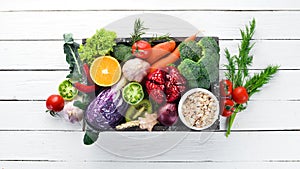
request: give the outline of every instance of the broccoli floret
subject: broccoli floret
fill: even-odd
[[[194,80],[198,79],[201,73],[200,71],[201,71],[199,64],[190,59],[186,59],[184,60],[179,64],[178,69],[183,76],[188,80]]]
[[[123,44],[119,44],[113,48],[113,57],[114,57],[118,60],[124,62],[128,60],[132,57],[131,49],[132,48]]]
[[[207,75],[210,81],[210,82],[214,82],[218,80],[219,72],[219,62],[220,58],[219,51],[220,51],[219,47],[217,43],[213,38],[209,37],[205,37],[201,39],[197,44],[202,47],[202,52],[203,56],[198,62],[198,64],[202,66],[207,72]]]
[[[210,81],[209,81],[206,69],[201,65],[198,64],[200,63],[195,62],[190,59],[186,59],[182,61],[178,67],[178,69],[180,72],[187,80],[190,88],[193,88],[200,87],[208,89],[210,86]]]
[[[202,48],[201,51],[202,51],[201,58],[194,60],[187,58],[182,58],[182,56],[180,57],[184,60],[179,64],[178,68],[180,72],[187,80],[190,88],[200,87],[208,89],[209,88],[211,83],[217,81],[219,76],[219,58],[220,60],[219,51],[219,47],[216,41],[212,38],[208,37],[204,37],[197,43],[198,47]]]
[[[179,46],[180,56],[182,60],[189,59],[190,59],[196,62],[202,57],[202,50],[200,46],[194,41],[190,41],[186,42],[182,42]]]

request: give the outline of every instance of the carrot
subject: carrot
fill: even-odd
[[[166,67],[167,65],[175,63],[180,57],[180,53],[178,45],[177,47],[171,54],[166,57],[161,59],[154,63],[151,67],[154,68],[159,68]],[[197,31],[197,33],[185,39],[184,42],[191,41],[195,40],[198,33]]]
[[[151,55],[145,60],[149,63],[152,64],[163,57],[164,56],[170,53],[174,50],[176,46],[176,42],[174,40],[170,40],[172,41],[169,41],[161,43],[158,44],[153,47],[152,46]]]

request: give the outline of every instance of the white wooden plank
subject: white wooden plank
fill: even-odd
[[[27,101],[2,101],[0,104],[0,109],[1,109],[0,113],[2,116],[0,119],[0,130],[74,130],[81,131],[82,125],[78,123],[73,124],[68,122],[61,118],[57,117],[53,117],[48,113],[45,112],[46,108],[45,101],[33,101],[35,102]]]
[[[292,129],[296,129],[300,128],[299,123],[300,118],[297,112],[300,103],[296,101],[251,101],[247,110],[243,112],[238,115],[233,127],[233,130],[273,130]],[[3,130],[76,130],[81,131],[81,124],[72,124],[65,121],[59,118],[51,118],[49,114],[44,113],[45,107],[45,102],[24,102],[20,101],[16,102],[11,101],[7,102],[0,102],[0,106],[3,114],[0,120],[0,129]],[[226,125],[225,127],[226,122],[224,118],[221,118],[221,130],[226,130]],[[278,106],[272,106],[276,104]],[[23,117],[21,118],[15,118],[17,117]]]
[[[58,94],[58,88],[59,84],[63,81],[68,73],[67,71],[53,71],[43,72],[37,71],[33,72],[29,71],[2,71],[0,74],[2,81],[0,92],[1,94],[0,99],[30,99],[28,100],[35,99],[45,99],[52,94]]]
[[[299,124],[299,120],[300,116],[299,113],[299,109],[300,103],[296,101],[250,101],[248,104],[248,108],[244,111],[238,114],[232,128],[234,130],[267,130],[298,129],[300,128]],[[221,116],[220,123],[221,121],[220,130],[226,130],[226,119]]]
[[[108,142],[110,147],[104,147],[107,149],[118,148],[117,156],[102,149],[95,145],[89,146],[83,146],[82,141],[83,133],[75,132],[0,132],[1,134],[0,147],[1,151],[0,160],[56,160],[73,162],[100,161],[130,161],[139,159],[143,161],[197,161],[201,162],[208,161],[236,162],[271,161],[297,160],[300,158],[299,147],[300,136],[298,131],[290,132],[233,132],[229,138],[225,138],[224,133],[206,133],[212,136],[204,142],[202,142],[203,135],[195,132],[189,134],[178,144],[170,150],[162,154],[156,155],[150,158],[141,158],[156,149],[160,152],[164,151],[160,145],[170,143],[173,136],[175,135],[179,136],[185,133],[163,134],[164,139],[162,139],[158,142],[151,142],[146,139],[142,140],[148,143],[137,143],[136,136],[144,137],[141,135],[135,135],[136,138],[132,138],[130,133],[123,134],[120,140],[121,133],[101,133],[99,143]],[[157,133],[147,133],[147,136],[155,135]],[[133,158],[124,158],[125,155]],[[146,147],[145,149],[140,147]]]
[[[63,52],[63,41],[0,41],[0,52],[2,57],[2,61],[0,63],[0,69],[68,69],[68,66],[65,60],[65,56]],[[264,68],[269,64],[279,64],[281,69],[300,69],[300,55],[298,51],[298,47],[300,46],[300,41],[296,40],[255,40],[256,45],[253,49],[254,59],[253,64],[251,68],[256,69],[260,69]],[[233,41],[221,40],[220,45],[221,50],[220,55],[221,55],[220,68],[223,68],[223,64],[227,62],[224,56],[224,49],[227,47],[232,54],[236,54],[238,49],[238,44],[241,42],[236,40]],[[49,49],[45,53],[45,48]],[[76,42],[80,43],[80,39]]]
[[[39,169],[43,168],[60,169],[64,169],[68,168],[77,169],[87,168],[92,169],[110,169],[114,168],[123,169],[141,169],[139,168],[148,169],[158,168],[189,169],[196,169],[194,168],[209,169],[229,168],[248,169],[258,168],[263,169],[280,169],[285,168],[294,169],[298,169],[300,165],[298,162],[204,162],[206,163],[200,162],[156,162],[114,162],[116,161],[110,162],[35,162],[29,161],[31,162],[24,162],[16,161],[10,162],[12,161],[6,162],[0,162],[0,167],[4,168],[8,168],[19,169],[19,168],[26,169]]]
[[[300,101],[250,101],[249,104],[248,109],[237,116],[236,120],[232,129],[235,130],[272,130],[295,129],[299,129],[300,127],[299,120],[300,122],[300,116],[298,112],[298,108],[300,105]],[[45,101],[2,101],[0,104],[1,111],[0,112],[2,116],[0,119],[0,130],[70,130],[81,131],[81,124],[72,124],[65,121],[59,118],[52,118],[49,114],[45,113]],[[226,130],[226,121],[224,118],[220,118],[221,124],[220,130]]]
[[[128,35],[132,30],[133,22],[137,16],[131,16],[136,14],[145,21],[145,26],[152,28],[151,31],[158,31],[162,33],[170,33],[175,36],[188,36],[197,29],[204,30],[205,35],[212,36],[217,36],[224,39],[233,39],[240,38],[239,29],[244,27],[252,18],[256,18],[257,22],[257,31],[253,38],[262,39],[300,39],[300,30],[299,11],[285,11],[273,12],[269,11],[261,12],[249,12],[213,11],[154,11],[150,13],[141,11],[82,11],[78,12],[70,11],[68,12],[1,12],[0,15],[1,26],[0,39],[62,39],[62,34],[68,32],[72,32],[76,38],[84,38],[89,37],[94,34],[95,30],[108,25],[108,24],[115,23],[107,27],[116,31],[121,36]],[[195,26],[191,27],[186,23],[183,24],[173,18],[177,17]],[[124,22],[113,22],[130,15],[130,17],[123,20]],[[173,17],[168,17],[154,14],[165,14]]]
[[[40,100],[46,99],[49,95],[53,94],[58,93],[57,89],[59,84],[63,81],[68,73],[67,71],[0,71],[0,79],[6,79],[1,83],[0,94],[1,92],[0,99],[6,99],[4,100],[14,99],[27,100],[36,99]],[[254,95],[250,100],[292,100],[299,99],[300,93],[299,87],[300,85],[300,81],[296,77],[300,77],[300,70],[281,70],[271,81],[271,83],[266,85],[262,92]],[[223,72],[221,71],[219,76],[223,77]]]
[[[100,2],[96,0],[88,0],[83,2],[77,0],[73,1],[69,0],[62,1],[56,0],[43,2],[31,0],[25,2],[21,0],[10,0],[3,3],[0,8],[1,11],[22,10],[130,10],[128,9],[135,10],[188,10],[192,9],[199,10],[296,10],[300,8],[299,1],[295,0],[279,1],[281,0],[267,0],[263,1],[257,0],[246,0],[242,1],[228,0],[226,2],[221,0],[189,0],[188,3],[180,0],[164,0],[166,1],[152,0],[153,1],[140,0],[138,4],[133,0],[128,0],[125,2],[121,2],[117,0],[108,1],[104,3]]]

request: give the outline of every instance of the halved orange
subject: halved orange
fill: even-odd
[[[111,86],[117,82],[118,82],[121,76],[121,67],[118,61],[114,58],[110,56],[103,56],[96,58],[91,65],[90,70],[90,74],[92,79],[97,85],[102,86]]]

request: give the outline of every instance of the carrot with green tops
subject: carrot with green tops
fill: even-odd
[[[151,67],[154,68],[159,68],[166,67],[167,65],[175,63],[180,57],[179,45],[178,47],[177,45],[177,48],[169,55],[161,59],[154,63]],[[185,39],[184,42],[192,41],[196,39],[196,37],[199,32],[197,32],[197,33]]]
[[[174,50],[176,46],[176,42],[174,40],[170,40],[170,41],[165,42],[157,44],[158,45],[153,46],[151,50],[151,55],[145,60],[150,64],[156,63],[155,62],[168,54],[169,54]]]

